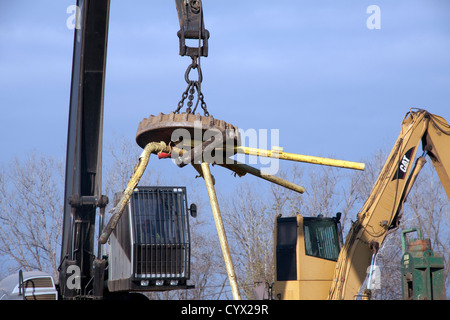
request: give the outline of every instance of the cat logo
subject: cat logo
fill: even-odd
[[[406,173],[408,166],[410,162],[410,158],[409,160],[406,155],[404,155],[399,168],[402,172]]]
[[[399,161],[399,166],[397,171],[393,178],[393,180],[398,179],[402,179],[404,178],[408,168],[411,161],[411,157],[415,148],[416,147],[413,147],[407,151],[403,156],[400,162]]]

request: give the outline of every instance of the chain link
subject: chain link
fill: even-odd
[[[186,98],[188,98],[186,113],[195,113],[199,103],[203,111],[205,116],[209,116],[209,113],[207,109],[207,106],[204,100],[204,96],[201,90],[202,74],[200,64],[196,61],[201,59],[199,57],[193,56],[192,59],[192,63],[188,67],[185,73],[185,80],[188,85],[185,91],[183,92],[181,100],[178,102],[178,106],[174,113],[180,113],[180,112],[184,105]],[[198,80],[190,80],[189,75],[192,69],[197,69],[198,76]],[[191,109],[194,103],[193,101],[195,97],[194,94],[197,93],[197,98],[194,109]]]

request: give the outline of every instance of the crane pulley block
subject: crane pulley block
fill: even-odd
[[[208,45],[209,31],[205,29],[204,24],[202,4],[201,0],[175,0],[180,24],[180,29],[177,34],[180,40],[180,55],[183,56],[197,57],[201,56],[208,57]],[[186,45],[186,39],[199,39],[199,47],[190,47]]]

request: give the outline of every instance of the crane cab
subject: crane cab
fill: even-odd
[[[319,300],[326,299],[331,283],[342,242],[341,228],[338,214],[335,218],[315,217],[306,217],[299,214],[292,217],[277,217],[275,224],[275,281],[272,293],[273,298],[277,300],[306,300],[310,299]]]
[[[124,212],[110,238],[110,250],[108,260],[108,288],[109,292],[132,291],[158,291],[188,288],[186,283],[190,276],[190,244],[189,221],[186,192],[186,187],[138,187],[134,191]]]

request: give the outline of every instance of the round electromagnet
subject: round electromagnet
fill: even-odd
[[[185,145],[190,144],[193,146],[207,142],[213,137],[213,139],[220,139],[222,147],[229,149],[240,146],[240,138],[239,131],[237,127],[222,120],[216,119],[211,116],[201,116],[200,114],[184,113],[176,113],[172,112],[168,114],[151,115],[147,118],[144,118],[139,124],[136,136],[136,142],[143,149],[149,142],[164,142],[171,145],[181,143]]]

